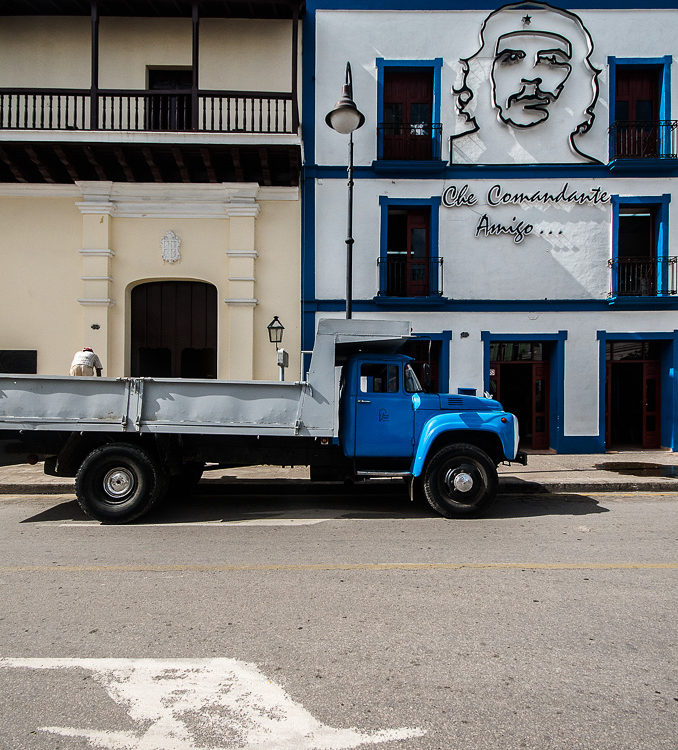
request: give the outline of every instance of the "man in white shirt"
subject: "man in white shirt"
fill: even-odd
[[[96,376],[101,376],[102,372],[102,364],[99,358],[91,347],[84,347],[82,350],[75,353],[70,370],[70,376],[93,376],[96,369]]]

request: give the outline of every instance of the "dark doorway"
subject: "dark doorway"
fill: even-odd
[[[617,293],[621,295],[646,296],[653,296],[657,294],[656,232],[657,218],[655,206],[622,206],[619,211],[618,250],[617,266],[618,270]]]
[[[490,393],[500,401],[506,410],[516,415],[519,421],[521,446],[535,450],[541,450],[549,448],[549,368],[547,346],[540,342],[493,342],[490,348]]]
[[[660,448],[660,345],[656,342],[631,341],[627,342],[609,342],[606,346],[607,369],[606,447],[620,449],[642,448],[647,449]]]
[[[389,160],[430,160],[432,157],[433,69],[422,69],[415,71],[386,70],[384,75],[383,134],[383,158]]]
[[[163,281],[139,285],[133,289],[131,299],[131,376],[198,378],[216,378],[217,347],[216,322],[217,318],[216,287],[200,282],[176,281]]]
[[[429,296],[430,292],[430,209],[390,207],[388,211],[387,240],[387,295],[402,297]]]
[[[660,86],[659,71],[655,69],[630,68],[618,67],[616,75],[615,106],[616,134],[616,156],[624,158],[660,158],[659,122],[659,98]]]
[[[159,92],[149,95],[147,105],[148,130],[175,131],[191,130],[192,125],[192,98],[191,93],[193,76],[192,69],[150,69],[148,72],[149,90]]]

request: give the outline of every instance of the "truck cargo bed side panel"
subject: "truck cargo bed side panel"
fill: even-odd
[[[241,382],[154,380],[145,380],[143,384],[140,426],[142,431],[161,432],[185,432],[282,435],[299,433],[301,426],[299,422],[300,402],[305,385],[297,383],[262,382]]]
[[[130,407],[134,408],[129,381],[101,378],[44,377],[12,375],[0,377],[0,424],[4,428],[66,430],[72,429],[122,431],[127,428]]]

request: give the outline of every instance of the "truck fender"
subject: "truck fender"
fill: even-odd
[[[438,414],[427,421],[422,429],[414,457],[411,472],[414,477],[418,477],[422,474],[431,446],[438,437],[446,432],[473,431],[481,431],[495,434],[499,437],[504,454],[506,460],[514,460],[518,449],[518,422],[513,414],[506,412],[458,412],[446,414]]]

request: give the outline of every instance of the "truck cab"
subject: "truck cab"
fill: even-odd
[[[375,354],[354,354],[344,365],[341,384],[339,441],[344,455],[351,462],[356,476],[401,476],[410,478],[413,492],[420,491],[432,507],[447,516],[473,515],[489,505],[496,491],[496,465],[503,461],[525,461],[518,451],[518,424],[515,416],[504,411],[502,405],[492,399],[463,395],[429,393],[425,392],[411,365],[411,358],[401,354]]]

